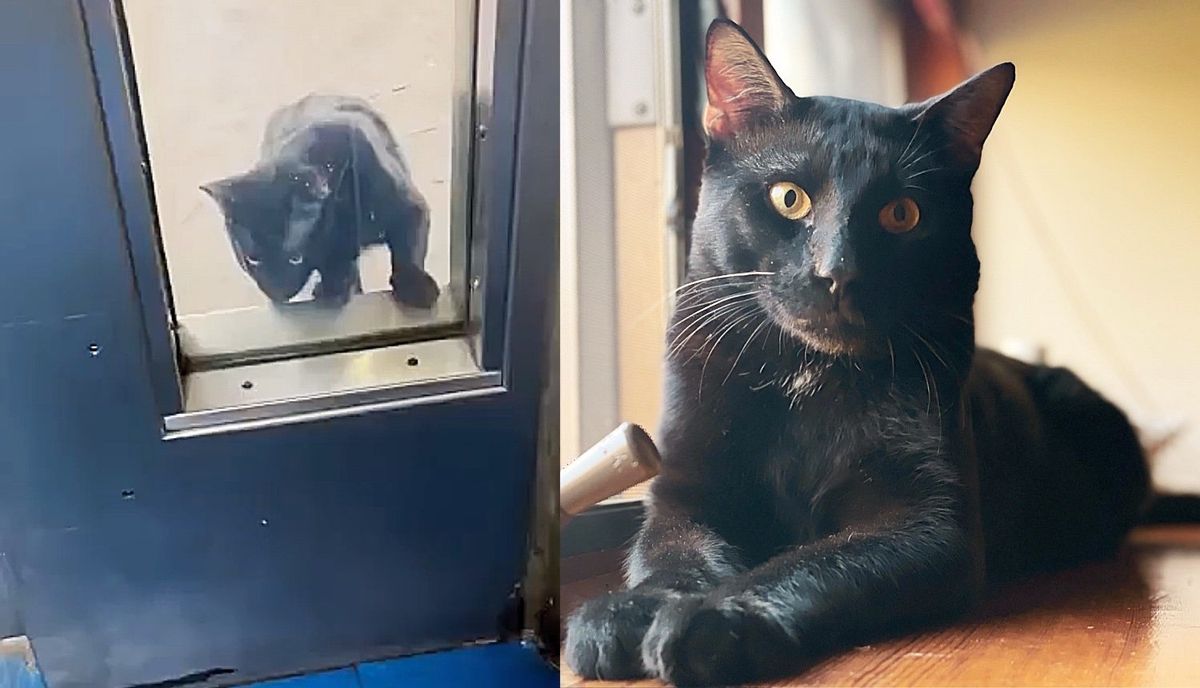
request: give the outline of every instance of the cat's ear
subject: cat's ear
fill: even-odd
[[[983,145],[991,130],[1015,82],[1015,66],[1006,62],[992,67],[970,78],[946,93],[916,106],[917,118],[937,123],[950,140],[950,150],[964,165],[978,166]]]
[[[737,24],[723,19],[717,19],[711,24],[707,33],[705,71],[708,101],[704,115],[704,127],[710,138],[719,140],[732,138],[736,133],[757,122],[778,119],[795,99],[794,94],[782,81],[765,56],[754,42]]]
[[[236,178],[228,178],[214,181],[201,185],[199,188],[213,199],[217,204],[223,208],[227,206],[231,199],[233,194],[233,187],[235,186]]]

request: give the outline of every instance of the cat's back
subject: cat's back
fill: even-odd
[[[322,94],[312,94],[276,111],[269,119],[263,139],[262,153],[264,158],[277,156],[291,149],[301,148],[319,140],[339,137],[349,142],[362,141],[378,155],[395,158],[403,164],[403,159],[393,135],[381,116],[367,101],[358,97]]]
[[[1095,444],[1096,439],[1142,458],[1135,431],[1123,411],[1067,368],[1027,363],[982,347],[977,350],[963,393],[971,413],[975,433],[978,438],[997,441],[1007,436],[1015,441],[1036,443],[1040,446],[1075,447]]]
[[[980,497],[991,576],[1002,579],[1107,554],[1135,522],[1149,492],[1149,473],[1136,433],[1123,411],[1066,368],[1025,363],[986,349],[978,350],[964,391],[978,464]]]

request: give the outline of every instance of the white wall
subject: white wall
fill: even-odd
[[[1200,129],[1196,124],[1200,100],[1200,3],[1184,0],[1133,3],[1114,0],[1008,0],[1000,2],[973,1],[966,22],[978,36],[982,62],[1013,61],[1017,67],[1017,83],[984,154],[984,164],[976,183],[977,206],[975,232],[984,271],[977,312],[981,341],[996,345],[1013,338],[1043,344],[1050,362],[1069,365],[1144,422],[1185,420],[1187,430],[1154,468],[1156,480],[1164,488],[1200,490],[1200,250]]]
[[[455,50],[467,36],[454,37],[457,3],[449,0],[342,0],[291,0],[287,2],[258,0],[125,0],[163,240],[177,313],[181,316],[261,305],[268,302],[234,261],[217,206],[198,188],[200,184],[250,169],[255,161],[266,121],[273,111],[314,92],[364,97],[382,113],[407,155],[417,186],[431,205],[432,225],[426,268],[443,286],[449,279],[449,238],[452,107],[454,94]],[[390,270],[386,249],[380,249],[362,257],[364,290],[387,290]]]
[[[764,51],[781,77],[798,96],[819,95],[843,97],[895,105],[902,103],[905,95],[901,35],[890,4],[872,0],[764,0]]]

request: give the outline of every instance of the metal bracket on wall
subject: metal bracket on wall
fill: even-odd
[[[656,96],[657,55],[655,34],[656,6],[660,0],[607,0],[605,8],[607,99],[607,117],[609,125],[613,128],[656,124],[658,117],[658,100]]]

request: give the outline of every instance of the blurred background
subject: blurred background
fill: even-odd
[[[1113,0],[845,0],[836,3],[819,0],[568,0],[563,7],[562,59],[561,414],[564,465],[622,421],[635,421],[655,433],[661,396],[663,344],[671,290],[682,281],[687,237],[704,152],[698,117],[703,108],[702,39],[710,19],[722,15],[738,21],[758,40],[781,75],[798,95],[838,95],[894,105],[940,93],[973,73],[1002,60],[1017,64],[1017,84],[987,144],[975,186],[975,237],[983,267],[976,312],[978,342],[1018,356],[1068,366],[1123,407],[1152,440],[1166,443],[1154,458],[1154,482],[1162,492],[1200,492],[1200,286],[1200,224],[1196,208],[1200,133],[1192,121],[1200,103],[1200,3],[1187,0],[1132,3]],[[637,488],[616,499],[639,499]]]

